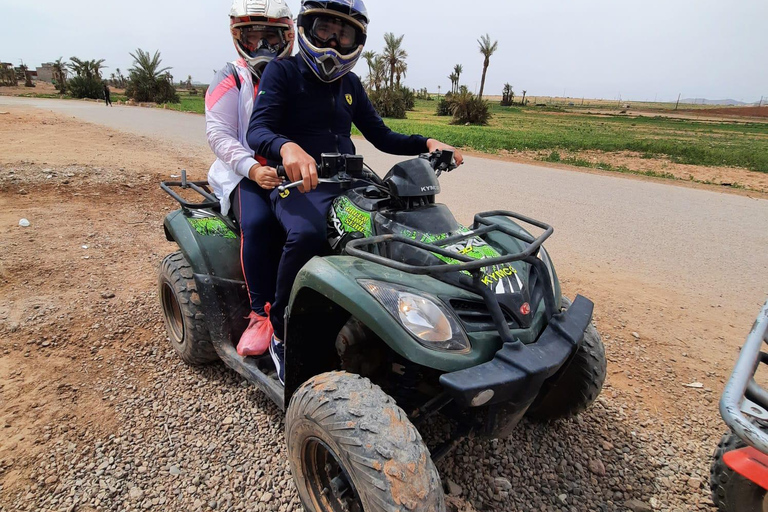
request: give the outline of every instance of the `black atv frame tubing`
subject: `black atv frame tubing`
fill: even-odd
[[[160,187],[184,208],[189,209],[212,209],[216,210],[220,208],[220,203],[218,198],[208,189],[209,183],[206,181],[200,181],[188,182],[186,174],[186,170],[181,170],[181,181],[177,182],[162,182]],[[190,189],[202,196],[207,201],[203,203],[191,203],[187,201],[180,196],[171,188]]]
[[[768,453],[768,434],[757,426],[742,410],[745,399],[749,400],[764,409],[768,410],[768,392],[764,389],[754,380],[754,376],[760,364],[768,364],[768,354],[762,351],[763,344],[768,342],[768,302],[766,302],[755,323],[742,349],[732,374],[724,390],[720,403],[720,413],[725,422],[741,440],[764,453]]]

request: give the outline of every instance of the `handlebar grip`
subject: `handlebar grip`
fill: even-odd
[[[279,177],[288,180],[288,176],[285,167],[282,165],[277,165],[276,169],[278,176]]]

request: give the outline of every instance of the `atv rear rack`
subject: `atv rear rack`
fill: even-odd
[[[753,327],[744,345],[732,374],[724,390],[720,403],[720,413],[726,423],[742,441],[768,455],[768,433],[755,423],[754,418],[768,424],[768,392],[755,381],[754,377],[761,364],[768,364],[768,353],[762,351],[763,344],[768,342],[768,302],[766,302]]]
[[[474,222],[471,230],[429,244],[399,235],[383,235],[353,240],[349,241],[345,248],[347,254],[403,272],[420,275],[429,275],[435,277],[449,273],[458,273],[464,286],[482,297],[504,342],[515,342],[494,291],[481,282],[481,269],[497,265],[520,261],[524,261],[532,265],[546,282],[551,282],[552,277],[543,261],[537,257],[542,244],[552,235],[554,230],[551,226],[531,218],[510,211],[496,210],[475,215]],[[523,251],[497,257],[478,260],[443,248],[445,246],[476,237],[480,237],[497,231],[527,243],[527,247]],[[395,260],[363,249],[389,243],[400,243],[462,262],[457,264],[414,265]],[[509,217],[545,230],[542,234],[535,238],[522,230],[518,231],[494,222],[488,217]],[[554,290],[547,286],[550,292],[544,294],[547,319],[556,313]],[[472,277],[460,274],[467,271]]]
[[[181,170],[181,181],[177,182],[162,182],[160,187],[164,191],[180,204],[185,209],[205,209],[220,210],[220,202],[209,188],[209,183],[206,181],[197,181],[191,182],[187,180],[186,170]],[[203,197],[206,201],[202,203],[191,203],[187,201],[175,192],[172,188],[190,189]]]

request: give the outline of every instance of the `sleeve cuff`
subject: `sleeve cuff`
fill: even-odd
[[[237,174],[245,178],[249,178],[249,172],[252,167],[258,163],[254,158],[250,157],[246,157],[241,160],[237,165],[235,170]]]
[[[292,140],[281,136],[277,136],[273,141],[271,145],[271,151],[273,154],[274,160],[278,162],[282,160],[281,154],[281,150],[283,146],[287,143],[292,142]]]

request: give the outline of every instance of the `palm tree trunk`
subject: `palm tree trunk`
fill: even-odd
[[[486,80],[486,76],[487,70],[489,66],[489,58],[484,61],[483,73],[482,74],[481,85],[479,94],[479,98],[482,99],[483,95],[485,82]]]

